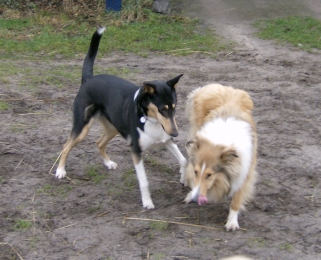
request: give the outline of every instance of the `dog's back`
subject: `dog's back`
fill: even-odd
[[[191,125],[190,136],[194,136],[197,130],[199,130],[205,123],[218,117],[227,118],[233,115],[237,119],[243,120],[253,125],[252,112],[254,105],[249,95],[243,90],[223,86],[219,84],[210,84],[195,90],[189,94],[187,103],[186,114],[189,119],[190,125]]]

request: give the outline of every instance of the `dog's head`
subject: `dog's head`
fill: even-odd
[[[177,125],[175,119],[175,110],[177,101],[176,92],[176,87],[179,80],[183,75],[182,74],[172,79],[167,81],[159,81],[161,80],[144,82],[144,83],[139,92],[138,103],[149,120],[157,120],[162,126],[165,132],[172,137],[176,137],[178,133]]]
[[[240,159],[237,152],[233,148],[220,145],[215,145],[205,138],[201,136],[196,136],[195,140],[188,142],[186,147],[190,160],[190,167],[187,167],[186,176],[189,184],[192,189],[191,193],[192,197],[190,199],[198,202],[199,205],[205,204],[209,202],[217,202],[229,193],[231,180],[238,170]]]

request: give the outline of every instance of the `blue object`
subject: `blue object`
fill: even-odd
[[[123,0],[106,0],[106,9],[107,13],[109,11],[114,11],[118,12],[121,11],[122,1]]]

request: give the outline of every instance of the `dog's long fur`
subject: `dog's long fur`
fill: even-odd
[[[197,201],[199,205],[211,202],[216,202],[226,197],[232,198],[229,214],[226,225],[226,230],[234,230],[239,228],[238,219],[238,213],[253,196],[255,182],[256,178],[257,144],[257,140],[256,127],[252,117],[252,112],[254,105],[249,95],[243,90],[227,87],[217,84],[211,84],[195,90],[188,97],[186,112],[190,123],[190,128],[189,141],[187,145],[187,150],[189,157],[189,162],[186,168],[185,174],[186,174],[185,184],[191,187],[192,189],[185,199],[186,202]]]
[[[94,121],[97,117],[104,127],[104,132],[97,143],[100,154],[103,159],[104,163],[108,169],[117,169],[117,164],[111,161],[106,152],[106,146],[109,141],[118,134],[127,139],[132,151],[132,157],[135,167],[140,187],[142,198],[143,207],[150,209],[155,208],[150,196],[149,187],[143,163],[142,152],[156,145],[162,144],[170,151],[179,162],[181,175],[181,180],[184,176],[184,172],[186,165],[186,159],[179,150],[176,144],[171,139],[179,134],[175,120],[175,107],[177,102],[175,89],[182,74],[168,81],[155,80],[157,81],[144,82],[143,86],[139,87],[132,83],[116,76],[104,74],[93,76],[93,69],[94,63],[102,33],[104,32],[105,28],[100,28],[93,34],[89,49],[85,58],[82,71],[82,83],[73,104],[73,127],[68,141],[64,146],[56,173],[56,178],[62,178],[66,176],[65,165],[68,154],[73,147],[84,139],[88,133]]]

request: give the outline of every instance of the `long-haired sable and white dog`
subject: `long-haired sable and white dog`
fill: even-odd
[[[227,231],[239,229],[238,218],[239,211],[244,208],[245,203],[249,201],[253,195],[256,177],[257,145],[257,140],[256,127],[252,117],[253,103],[249,95],[243,90],[223,86],[219,84],[211,84],[194,90],[188,97],[186,112],[190,123],[190,141],[188,141],[186,146],[189,157],[189,162],[186,168],[185,185],[187,185],[192,189],[184,200],[188,203],[192,201],[197,201],[199,205],[218,201],[226,197],[232,198],[227,222],[225,226]]]

